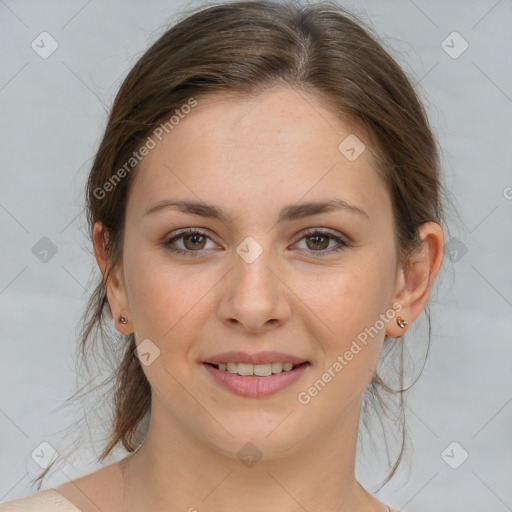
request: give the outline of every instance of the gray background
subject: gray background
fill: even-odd
[[[445,181],[458,202],[461,218],[450,224],[449,262],[432,297],[432,345],[425,371],[409,395],[407,418],[412,448],[397,476],[377,495],[384,501],[409,511],[512,511],[512,268],[512,125],[512,4],[509,0],[453,1],[390,0],[386,1],[340,2],[370,21],[408,73],[419,85],[434,128],[442,144]],[[59,449],[62,436],[58,432],[71,422],[70,411],[57,409],[75,389],[74,357],[76,325],[85,305],[89,272],[95,265],[82,233],[83,184],[106,121],[104,106],[110,105],[124,75],[185,2],[167,1],[30,1],[0,0],[0,42],[3,50],[0,74],[1,147],[0,172],[0,233],[2,240],[0,275],[0,377],[0,503],[36,492],[28,481],[41,470],[30,455],[44,441]],[[70,464],[45,484],[45,488],[98,468],[93,446],[83,460]],[[43,30],[49,32],[60,46],[45,60],[30,45]],[[385,473],[374,464],[360,462],[357,476],[372,491]],[[42,237],[49,238],[58,250],[54,255],[36,255]],[[455,30],[470,45],[464,53],[453,58],[463,47],[462,39],[445,39]],[[87,428],[94,437],[96,418],[87,418]],[[423,346],[419,335],[410,348]],[[425,323],[422,315],[411,331]],[[470,455],[458,468],[461,461],[465,451]]]

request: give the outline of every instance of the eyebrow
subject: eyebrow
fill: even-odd
[[[332,199],[316,202],[307,202],[285,206],[281,210],[278,217],[278,224],[285,222],[299,219],[318,214],[337,211],[344,211],[364,217],[369,220],[368,214],[362,209],[339,198],[332,198]],[[232,217],[214,205],[207,204],[201,201],[195,200],[177,200],[167,199],[158,202],[147,209],[142,217],[144,217],[167,208],[172,208],[184,213],[216,219],[226,223],[232,222]]]

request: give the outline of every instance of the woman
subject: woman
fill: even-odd
[[[121,442],[131,455],[104,468],[61,485],[0,506],[0,510],[132,511],[151,510],[220,511],[245,510],[370,512],[398,511],[364,489],[354,475],[360,417],[368,395],[378,399],[380,389],[391,390],[376,370],[382,354],[403,350],[403,336],[423,311],[443,260],[443,210],[437,146],[422,106],[406,75],[361,22],[334,3],[291,4],[257,1],[220,4],[199,9],[171,28],[140,58],[120,88],[88,180],[87,195],[91,239],[102,277],[89,303],[81,342],[84,349],[96,328],[107,339],[104,324],[110,320],[124,337],[114,396],[115,419],[102,460]],[[403,372],[398,393],[402,399]]]

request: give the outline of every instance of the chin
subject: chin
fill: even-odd
[[[237,458],[241,460],[246,456],[256,459],[262,457],[266,460],[280,459],[287,456],[302,443],[307,436],[307,429],[303,421],[298,421],[294,414],[287,417],[290,411],[278,414],[272,413],[263,413],[254,411],[250,413],[239,413],[231,415],[231,420],[226,423],[221,421],[222,425],[228,425],[229,434],[223,430],[221,437],[212,437],[212,430],[207,431],[208,442],[214,450],[229,458]],[[219,434],[219,428],[214,430]]]

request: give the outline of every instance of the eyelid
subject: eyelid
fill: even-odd
[[[305,237],[309,235],[317,234],[318,233],[326,235],[330,235],[334,238],[339,238],[348,243],[347,237],[340,233],[329,228],[307,228],[307,229],[299,233],[297,240],[298,241]]]
[[[291,245],[295,245],[307,237],[315,234],[324,235],[337,243],[337,246],[327,250],[314,251],[312,250],[307,251],[308,255],[312,255],[314,257],[324,257],[338,253],[349,247],[351,244],[350,240],[344,235],[328,228],[309,228],[299,234],[297,240]]]
[[[308,228],[304,231],[300,232],[292,246],[294,246],[308,236],[317,234],[326,236],[335,241],[338,245],[328,250],[318,250],[320,251],[307,250],[309,255],[313,255],[313,257],[321,257],[340,252],[351,245],[350,240],[344,235],[329,228]],[[171,237],[167,238],[163,243],[164,247],[171,252],[176,254],[180,254],[193,257],[202,255],[204,249],[196,251],[171,248],[171,243],[189,234],[197,234],[206,238],[218,245],[212,238],[209,233],[201,228],[184,228],[174,233]]]
[[[202,228],[184,228],[173,233],[172,236],[166,238],[163,243],[166,247],[172,242],[185,236],[188,234],[197,234],[204,237],[209,239],[214,243],[218,245],[213,238],[210,233]],[[186,251],[190,253],[195,252],[199,253],[201,251]]]

